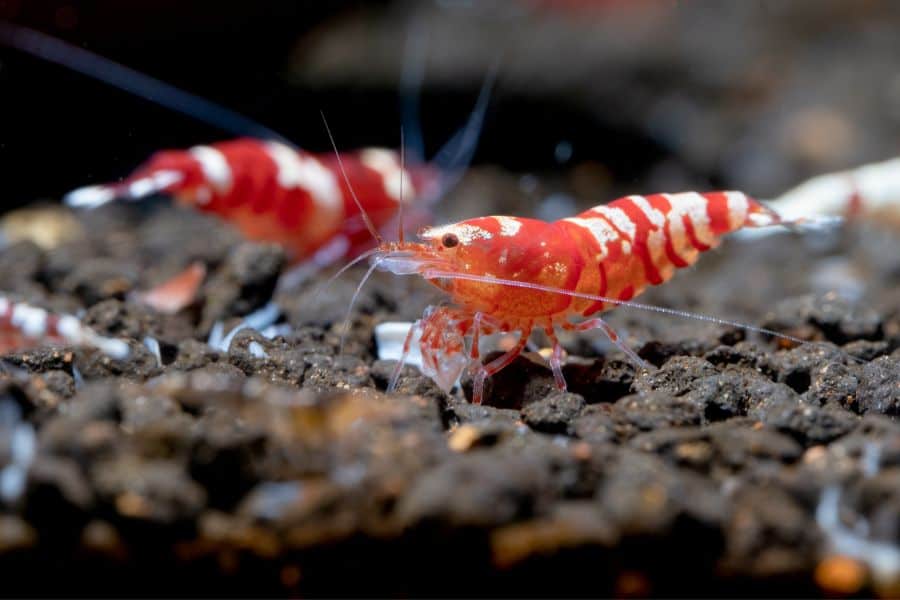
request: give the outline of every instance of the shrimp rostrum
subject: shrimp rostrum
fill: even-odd
[[[555,222],[505,216],[482,217],[420,231],[420,242],[383,243],[374,255],[374,266],[398,274],[418,274],[450,295],[451,305],[430,307],[409,333],[405,346],[408,351],[416,329],[420,334],[423,371],[448,391],[468,364],[473,378],[473,403],[482,402],[485,379],[507,366],[523,351],[533,330],[544,330],[553,345],[549,361],[558,388],[565,389],[562,367],[563,350],[556,335],[557,328],[576,331],[602,329],[634,363],[644,363],[598,315],[620,304],[628,304],[649,285],[661,284],[671,278],[676,270],[693,264],[701,253],[717,245],[722,236],[742,228],[784,224],[777,214],[739,191],[724,192],[632,195]],[[483,365],[479,353],[479,337],[500,332],[520,334],[514,348]],[[391,384],[395,385],[401,362],[395,371]]]

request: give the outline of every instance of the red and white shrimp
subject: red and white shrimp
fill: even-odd
[[[692,265],[703,252],[717,245],[721,236],[745,227],[761,227],[785,223],[779,215],[739,191],[727,192],[632,195],[555,222],[505,216],[488,216],[422,230],[420,243],[402,242],[382,244],[374,254],[375,266],[397,274],[419,274],[450,295],[454,305],[429,308],[406,337],[406,350],[418,329],[424,371],[447,391],[468,363],[473,369],[473,402],[481,403],[485,379],[511,363],[523,351],[534,328],[545,331],[553,344],[550,363],[558,388],[565,389],[561,366],[563,352],[555,333],[557,327],[578,331],[600,328],[634,361],[643,365],[643,361],[618,339],[614,331],[597,315],[620,304],[642,306],[629,301],[650,285],[661,284],[672,277],[676,269]],[[519,332],[519,340],[511,350],[486,364],[480,363],[479,336],[500,332]]]
[[[69,68],[235,134],[254,136],[181,150],[159,151],[122,182],[84,187],[67,194],[67,204],[92,208],[117,199],[135,200],[157,193],[170,194],[184,204],[218,216],[236,226],[249,239],[282,244],[294,262],[303,265],[281,281],[287,287],[306,273],[359,253],[371,244],[369,232],[387,229],[398,213],[406,212],[408,222],[430,222],[429,204],[444,194],[471,158],[498,68],[499,61],[485,81],[467,124],[435,154],[435,167],[420,161],[408,168],[401,153],[376,147],[348,153],[319,156],[291,146],[277,133],[236,112],[86,50],[31,29],[0,22],[0,43]],[[177,310],[190,299],[203,278],[192,268],[141,297],[162,310]],[[415,88],[421,67],[404,67],[406,87]],[[403,200],[408,200],[409,208],[400,207]],[[453,160],[442,164],[441,157]],[[417,118],[411,121],[417,131]]]
[[[236,112],[76,46],[23,26],[0,22],[0,43],[81,73],[227,131],[248,137],[181,150],[160,150],[121,183],[90,186],[73,191],[65,198],[70,205],[92,207],[117,199],[139,199],[155,193],[168,193],[183,203],[230,221],[249,238],[282,244],[296,263],[311,258],[324,265],[354,254],[370,243],[357,202],[352,201],[350,185],[357,191],[369,220],[380,228],[387,225],[399,211],[402,190],[417,214],[424,216],[428,210],[416,200],[439,197],[439,169],[420,163],[407,169],[396,151],[374,148],[337,155],[318,156],[291,146],[277,133]],[[467,126],[443,148],[459,160],[449,168],[460,169],[473,149],[493,78],[488,78]],[[341,161],[348,176],[345,181],[336,175]]]
[[[397,215],[402,197],[406,200],[437,193],[437,171],[423,164],[408,168],[402,164],[398,152],[373,147],[356,152],[318,156],[275,141],[243,138],[189,149],[160,151],[121,183],[91,186],[72,191],[65,199],[72,206],[94,207],[116,199],[138,199],[156,193],[170,194],[181,203],[218,216],[236,226],[247,238],[281,244],[296,262],[315,256],[324,264],[354,255],[372,242],[364,223],[359,204],[378,230],[385,228]],[[341,162],[347,174],[346,180],[340,176]],[[353,199],[354,190],[361,203]]]
[[[122,340],[101,336],[73,315],[57,314],[23,302],[18,302],[0,295],[0,353],[4,353],[21,350],[45,344],[57,344],[94,347],[114,358],[121,359],[127,357],[129,353],[128,344]]]
[[[817,176],[792,189],[768,204],[776,209],[786,218],[817,216],[861,218],[875,222],[885,222],[895,227],[900,226],[900,157],[881,162],[866,165],[851,170]]]
[[[815,176],[766,203],[785,219],[805,219],[808,223],[812,221],[825,225],[856,219],[896,229],[900,228],[900,157],[885,161],[866,165],[849,170]],[[758,237],[768,232],[762,230],[746,233],[745,237]]]

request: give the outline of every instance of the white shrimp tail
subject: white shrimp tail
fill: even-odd
[[[815,216],[794,220],[786,219],[781,223],[763,227],[748,227],[733,232],[729,237],[737,240],[750,241],[788,232],[807,234],[823,234],[842,226],[846,220],[843,216]]]
[[[95,185],[79,188],[65,195],[63,199],[66,205],[74,208],[91,209],[97,208],[117,199],[132,200],[138,200],[160,192],[164,192],[183,180],[183,175],[175,170],[161,170],[122,185]]]
[[[93,209],[106,204],[116,199],[119,195],[113,186],[101,185],[93,185],[79,188],[70,192],[63,197],[64,203],[70,207],[77,208]]]

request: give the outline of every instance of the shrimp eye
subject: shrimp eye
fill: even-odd
[[[451,233],[447,233],[442,236],[441,241],[442,245],[447,248],[451,248],[457,246],[459,243],[459,239],[455,234]]]

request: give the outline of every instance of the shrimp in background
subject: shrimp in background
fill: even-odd
[[[845,222],[860,221],[895,230],[900,229],[900,157],[865,165],[853,169],[816,176],[796,186],[766,203],[786,219],[816,219],[819,224],[827,226],[841,224]],[[766,235],[776,230],[742,231],[740,237],[755,238]]]
[[[357,255],[372,245],[368,230],[370,224],[382,232],[397,225],[397,213],[404,212],[408,223],[430,223],[430,207],[452,186],[471,159],[497,71],[496,67],[485,81],[467,124],[436,153],[433,163],[424,163],[417,119],[411,116],[414,141],[413,160],[406,163],[398,152],[382,148],[368,148],[350,153],[316,155],[295,147],[278,134],[233,111],[90,52],[34,30],[6,23],[0,25],[0,43],[77,71],[228,131],[254,135],[183,150],[165,150],[158,152],[122,182],[88,186],[70,192],[64,200],[72,207],[94,208],[114,200],[137,200],[156,194],[169,194],[183,205],[215,215],[234,225],[248,239],[281,244],[297,268],[282,280],[287,288],[323,267]],[[163,291],[173,290],[188,303],[202,282],[193,266],[169,281],[138,296],[166,313],[176,311],[185,304],[164,296]],[[422,31],[415,30],[418,46],[411,51],[418,59],[404,66],[405,104],[409,118],[418,108],[412,97],[421,80]],[[401,209],[401,198],[410,205]]]
[[[438,170],[427,165],[405,168],[397,152],[376,147],[342,154],[341,159],[348,176],[349,184],[341,178],[336,157],[332,154],[317,156],[278,142],[246,138],[179,150],[160,151],[121,183],[92,186],[76,190],[65,197],[69,206],[95,207],[116,199],[136,200],[157,193],[170,195],[183,205],[215,215],[236,226],[247,239],[277,243],[284,247],[295,263],[310,258],[320,251],[323,263],[354,256],[371,244],[371,239],[360,219],[360,208],[353,199],[354,191],[376,227],[382,229],[391,223],[398,212],[401,188],[410,202],[436,196],[439,184]]]
[[[233,224],[250,239],[282,244],[296,263],[314,257],[324,265],[356,254],[369,243],[357,205],[351,199],[351,185],[372,222],[379,227],[389,227],[398,212],[402,186],[409,205],[404,212],[423,223],[430,219],[430,206],[446,192],[471,160],[498,67],[486,78],[467,123],[436,153],[432,164],[424,162],[415,98],[424,76],[422,30],[411,31],[410,41],[419,41],[409,52],[409,63],[404,65],[404,115],[414,143],[407,164],[402,164],[398,152],[380,147],[342,153],[347,182],[336,176],[336,157],[329,153],[319,156],[300,149],[277,133],[236,112],[76,46],[37,31],[7,23],[0,23],[0,43],[81,73],[242,137],[182,150],[160,150],[123,182],[88,186],[69,193],[65,200],[72,206],[95,207],[117,199],[136,200],[158,193],[171,194],[181,203],[218,216]]]

